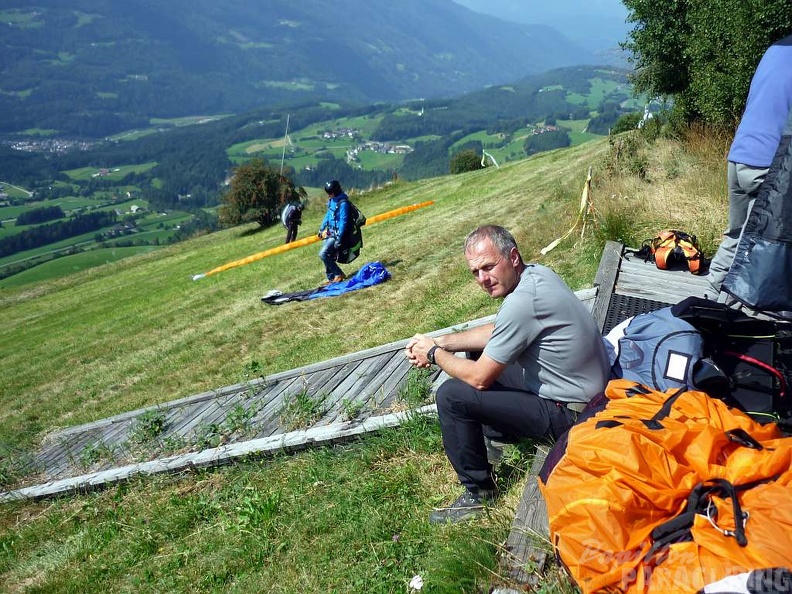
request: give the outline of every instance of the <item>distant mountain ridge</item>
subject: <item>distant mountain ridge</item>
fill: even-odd
[[[542,0],[454,0],[459,4],[477,12],[494,16],[504,20],[518,23],[541,24],[551,26],[580,45],[594,52],[609,64],[618,65],[626,65],[626,55],[619,49],[619,43],[626,41],[628,34],[632,27],[627,21],[629,12],[620,0],[556,0],[549,2]]]
[[[151,117],[173,118],[186,115],[239,112],[266,105],[295,103],[318,99],[370,102],[456,95],[559,67],[593,62],[590,53],[548,26],[510,23],[471,11],[449,0],[335,0],[332,4],[321,0],[223,0],[37,0],[35,9],[22,0],[10,0],[0,11],[0,107],[5,115],[0,124],[0,133],[36,132],[97,138],[147,123]]]

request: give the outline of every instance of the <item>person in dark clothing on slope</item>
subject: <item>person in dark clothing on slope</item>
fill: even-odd
[[[340,184],[337,180],[331,180],[325,184],[324,189],[328,196],[327,211],[319,229],[318,235],[324,241],[318,255],[324,264],[327,284],[345,280],[346,276],[338,265],[336,260],[340,249],[342,240],[350,224],[350,203]]]
[[[295,240],[297,236],[298,228],[302,222],[301,218],[302,214],[303,206],[302,202],[289,202],[284,207],[282,215],[282,224],[286,227],[287,231],[285,242],[287,244]]]

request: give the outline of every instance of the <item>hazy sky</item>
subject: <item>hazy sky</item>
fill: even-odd
[[[628,12],[620,0],[464,0],[453,0],[457,3],[477,11],[498,16],[509,16],[511,20],[529,23],[545,22],[567,16],[574,16],[582,14],[621,19],[626,18]]]
[[[632,26],[625,22],[629,12],[619,0],[454,0],[453,1],[472,10],[514,22],[549,25],[580,44],[596,51],[617,47],[620,42],[624,41]]]

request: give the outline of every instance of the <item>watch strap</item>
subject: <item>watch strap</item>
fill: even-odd
[[[426,357],[430,364],[436,364],[435,361],[435,351],[440,348],[438,345],[433,345],[427,352]]]

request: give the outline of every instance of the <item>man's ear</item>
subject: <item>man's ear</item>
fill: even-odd
[[[518,266],[522,261],[522,259],[518,249],[514,247],[510,249],[509,258],[510,262],[514,267]]]

